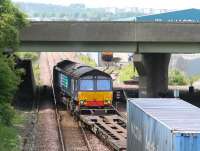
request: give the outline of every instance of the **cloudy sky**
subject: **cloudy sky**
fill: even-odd
[[[200,8],[200,0],[13,0],[11,1],[17,2],[21,1],[22,2],[49,3],[52,4],[65,5],[69,5],[73,3],[83,3],[87,5],[89,7],[116,7],[120,8],[125,7],[135,7],[148,8],[167,9],[176,9],[195,8]]]

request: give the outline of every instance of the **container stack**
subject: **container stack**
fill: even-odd
[[[130,99],[128,102],[128,136],[127,147],[128,151],[200,151],[200,109],[182,100],[178,99],[152,99],[140,98],[138,99]]]

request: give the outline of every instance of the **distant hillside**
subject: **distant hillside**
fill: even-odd
[[[182,71],[188,76],[199,76],[200,74],[200,70],[198,70],[198,69],[200,65],[200,54],[173,54],[170,61],[169,68],[170,69],[177,69]]]
[[[145,9],[141,9],[136,7],[130,8],[121,9],[115,8],[89,8],[87,7],[83,4],[73,4],[69,6],[64,6],[48,4],[30,3],[23,3],[20,2],[15,4],[26,13],[27,13],[29,17],[33,20],[81,20],[102,21],[119,20],[122,18],[126,18],[139,16],[157,13],[161,12],[165,12],[168,10],[163,10]]]

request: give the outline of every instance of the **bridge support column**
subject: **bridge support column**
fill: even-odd
[[[149,54],[135,54],[134,57],[134,64],[138,72],[139,76],[139,97],[159,97],[165,94],[167,94],[166,93],[168,89],[168,67],[170,59],[171,54],[159,54],[155,53],[153,54],[147,53]]]

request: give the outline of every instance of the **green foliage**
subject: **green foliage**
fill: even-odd
[[[20,137],[17,133],[16,129],[14,127],[10,126],[9,127],[2,124],[0,124],[0,147],[1,151],[18,151],[22,150],[20,148]]]
[[[0,147],[1,151],[21,151],[22,142],[22,138],[21,138],[17,129],[20,128],[21,130],[21,126],[25,123],[27,119],[27,115],[19,111],[15,111],[13,120],[12,121],[13,126],[5,126],[5,125],[1,123],[0,126]]]
[[[9,103],[4,103],[6,102],[2,103],[1,101],[0,106],[0,123],[6,125],[6,126],[10,126],[11,124],[11,119],[13,119],[14,115],[14,111],[11,107]]]
[[[8,57],[2,54],[5,49],[11,49],[16,50],[18,46],[19,42],[19,37],[18,39],[19,31],[19,30],[23,28],[27,23],[25,19],[25,15],[18,10],[10,1],[11,0],[1,0],[0,3],[0,107],[1,105],[0,114],[0,123],[7,124],[5,125],[10,125],[13,114],[12,108],[10,107],[10,103],[17,89],[20,82],[20,77],[21,71],[15,69],[15,65],[13,56]]]
[[[34,64],[33,67],[33,71],[36,82],[37,85],[40,85],[40,69],[39,64]]]
[[[193,83],[199,80],[200,80],[200,75],[196,75],[194,76],[190,76],[188,79],[190,85],[193,85]]]
[[[13,50],[17,49],[17,48],[19,44],[19,30],[23,28],[27,23],[27,22],[25,19],[25,15],[18,10],[10,1],[11,0],[1,0],[0,3],[0,49],[1,51],[7,48],[13,49]]]
[[[119,72],[119,81],[121,82],[132,79],[136,76],[138,75],[136,70],[134,70],[134,67],[132,63],[130,63],[127,65],[122,67]]]
[[[12,120],[12,124],[16,126],[17,125],[22,125],[26,122],[26,118],[27,118],[25,114],[24,113],[19,111],[15,111],[14,118]]]
[[[80,61],[85,64],[89,66],[96,67],[97,66],[96,63],[90,56],[81,54],[78,56]]]
[[[12,122],[15,116],[15,113],[13,109],[10,104],[18,88],[18,86],[21,80],[20,78],[22,73],[20,70],[15,69],[15,65],[14,58],[11,54],[9,57],[2,53],[6,50],[15,50],[18,48],[19,42],[19,30],[23,28],[27,23],[25,19],[25,15],[18,10],[10,1],[11,0],[0,0],[0,150],[3,151],[19,151],[19,138],[17,134],[17,132],[14,127],[12,127],[13,123],[14,122]]]
[[[18,85],[20,81],[20,77],[17,75],[21,74],[14,68],[14,64],[11,62],[14,60],[7,58],[1,54],[0,55],[0,65],[1,63],[0,70],[1,75],[0,78],[0,100],[5,100],[7,102],[12,99],[14,93],[17,89],[17,85]]]
[[[18,133],[17,127],[21,127],[26,121],[27,117],[27,115],[19,111],[15,111],[13,121],[12,119],[12,124],[15,126],[5,126],[4,124],[0,123],[0,147],[1,151],[19,151],[23,149],[19,148],[22,146],[22,139]]]
[[[187,85],[188,83],[188,79],[184,73],[176,69],[172,70],[169,72],[169,85]]]
[[[39,63],[38,65],[37,61],[39,58],[39,56],[40,54],[36,52],[15,52],[15,53],[19,58],[24,59],[31,59],[33,64],[33,71],[36,82],[36,84],[38,84],[39,86],[40,82],[40,72]]]
[[[35,52],[17,52],[15,53],[19,58],[24,59],[31,59],[32,61],[36,61],[39,57],[39,53]]]
[[[0,55],[0,65],[1,63],[0,70],[0,91],[0,123],[5,123],[3,124],[10,125],[11,123],[11,119],[13,114],[12,111],[11,107],[9,105],[18,87],[17,87],[21,80],[20,81],[20,76],[21,72],[16,70],[14,67],[13,61],[12,58],[7,58],[1,54]]]

